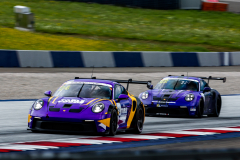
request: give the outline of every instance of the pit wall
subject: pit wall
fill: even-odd
[[[101,52],[83,51],[82,52],[76,51],[44,51],[22,50],[0,50],[0,67],[94,67],[159,67],[163,66],[168,67],[190,67],[194,66],[198,67],[205,66],[229,66],[240,65],[240,52],[146,52],[109,52],[105,51]]]

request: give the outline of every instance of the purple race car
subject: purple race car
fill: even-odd
[[[52,97],[51,91],[44,92],[47,97],[37,100],[31,107],[28,118],[28,129],[34,132],[43,131],[55,131],[91,132],[103,133],[105,135],[115,135],[117,131],[124,130],[136,133],[140,133],[142,132],[145,115],[145,110],[144,106],[138,97],[135,97],[127,91],[129,83],[144,84],[151,86],[151,81],[132,81],[132,79],[126,80],[107,80],[97,79],[94,77],[91,79],[81,79],[77,76],[74,80],[70,80],[62,84]],[[125,89],[120,83],[127,83],[127,89]]]
[[[150,88],[151,90],[146,91],[140,94],[139,97],[144,105],[146,110],[146,115],[153,115],[176,116],[191,116],[202,117],[203,115],[207,115],[211,117],[217,117],[220,115],[221,107],[222,101],[221,103],[221,98],[220,94],[217,90],[209,88],[209,80],[223,80],[223,82],[226,82],[226,77],[222,78],[212,77],[188,77],[183,75],[181,76],[174,76],[169,75],[169,76],[164,78],[156,85],[154,90],[152,85]],[[208,78],[208,83],[203,80]]]

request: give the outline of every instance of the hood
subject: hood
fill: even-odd
[[[179,98],[184,97],[188,94],[196,92],[195,91],[179,90],[163,89],[161,90],[152,90],[152,98],[153,102],[155,100],[159,101],[160,100],[165,100],[163,99],[170,101],[175,101]]]
[[[48,107],[52,107],[63,108],[61,107],[67,108],[76,109],[80,107],[84,109],[88,107],[91,104],[98,101],[99,100],[101,99],[97,98],[88,98],[72,97],[52,97],[50,101]]]

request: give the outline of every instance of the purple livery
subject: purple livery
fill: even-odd
[[[127,91],[129,83],[144,84],[150,85],[152,81],[133,81],[132,79],[126,80],[107,80],[97,79],[94,77],[91,79],[81,79],[77,77],[74,79],[66,82],[52,95],[51,91],[44,92],[47,97],[37,100],[31,107],[28,118],[28,129],[34,132],[43,131],[86,132],[97,132],[106,135],[115,135],[117,131],[124,130],[131,132],[138,133],[142,132],[145,115],[145,110],[144,106],[138,97],[135,97]],[[127,83],[127,89],[126,89],[119,83]]]
[[[202,117],[203,115],[207,115],[211,117],[217,117],[220,115],[221,107],[221,97],[218,91],[209,87],[209,80],[221,80],[226,81],[226,77],[222,78],[212,77],[188,77],[183,75],[181,76],[174,76],[168,75],[170,76],[163,78],[153,89],[153,85],[149,88],[152,90],[148,90],[140,94],[139,97],[144,105],[146,110],[146,115],[153,115],[176,116],[185,116]],[[207,78],[208,83],[203,80]]]

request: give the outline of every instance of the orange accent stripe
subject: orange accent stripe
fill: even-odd
[[[54,103],[55,101],[55,100],[59,97],[56,97],[53,101],[53,102],[51,103],[56,104]]]
[[[53,97],[50,97],[48,101],[49,103]]]
[[[97,98],[96,98],[92,100],[86,104],[83,105],[88,105],[95,100],[99,99]]]
[[[115,106],[116,106],[116,104],[115,100],[112,100]]]

